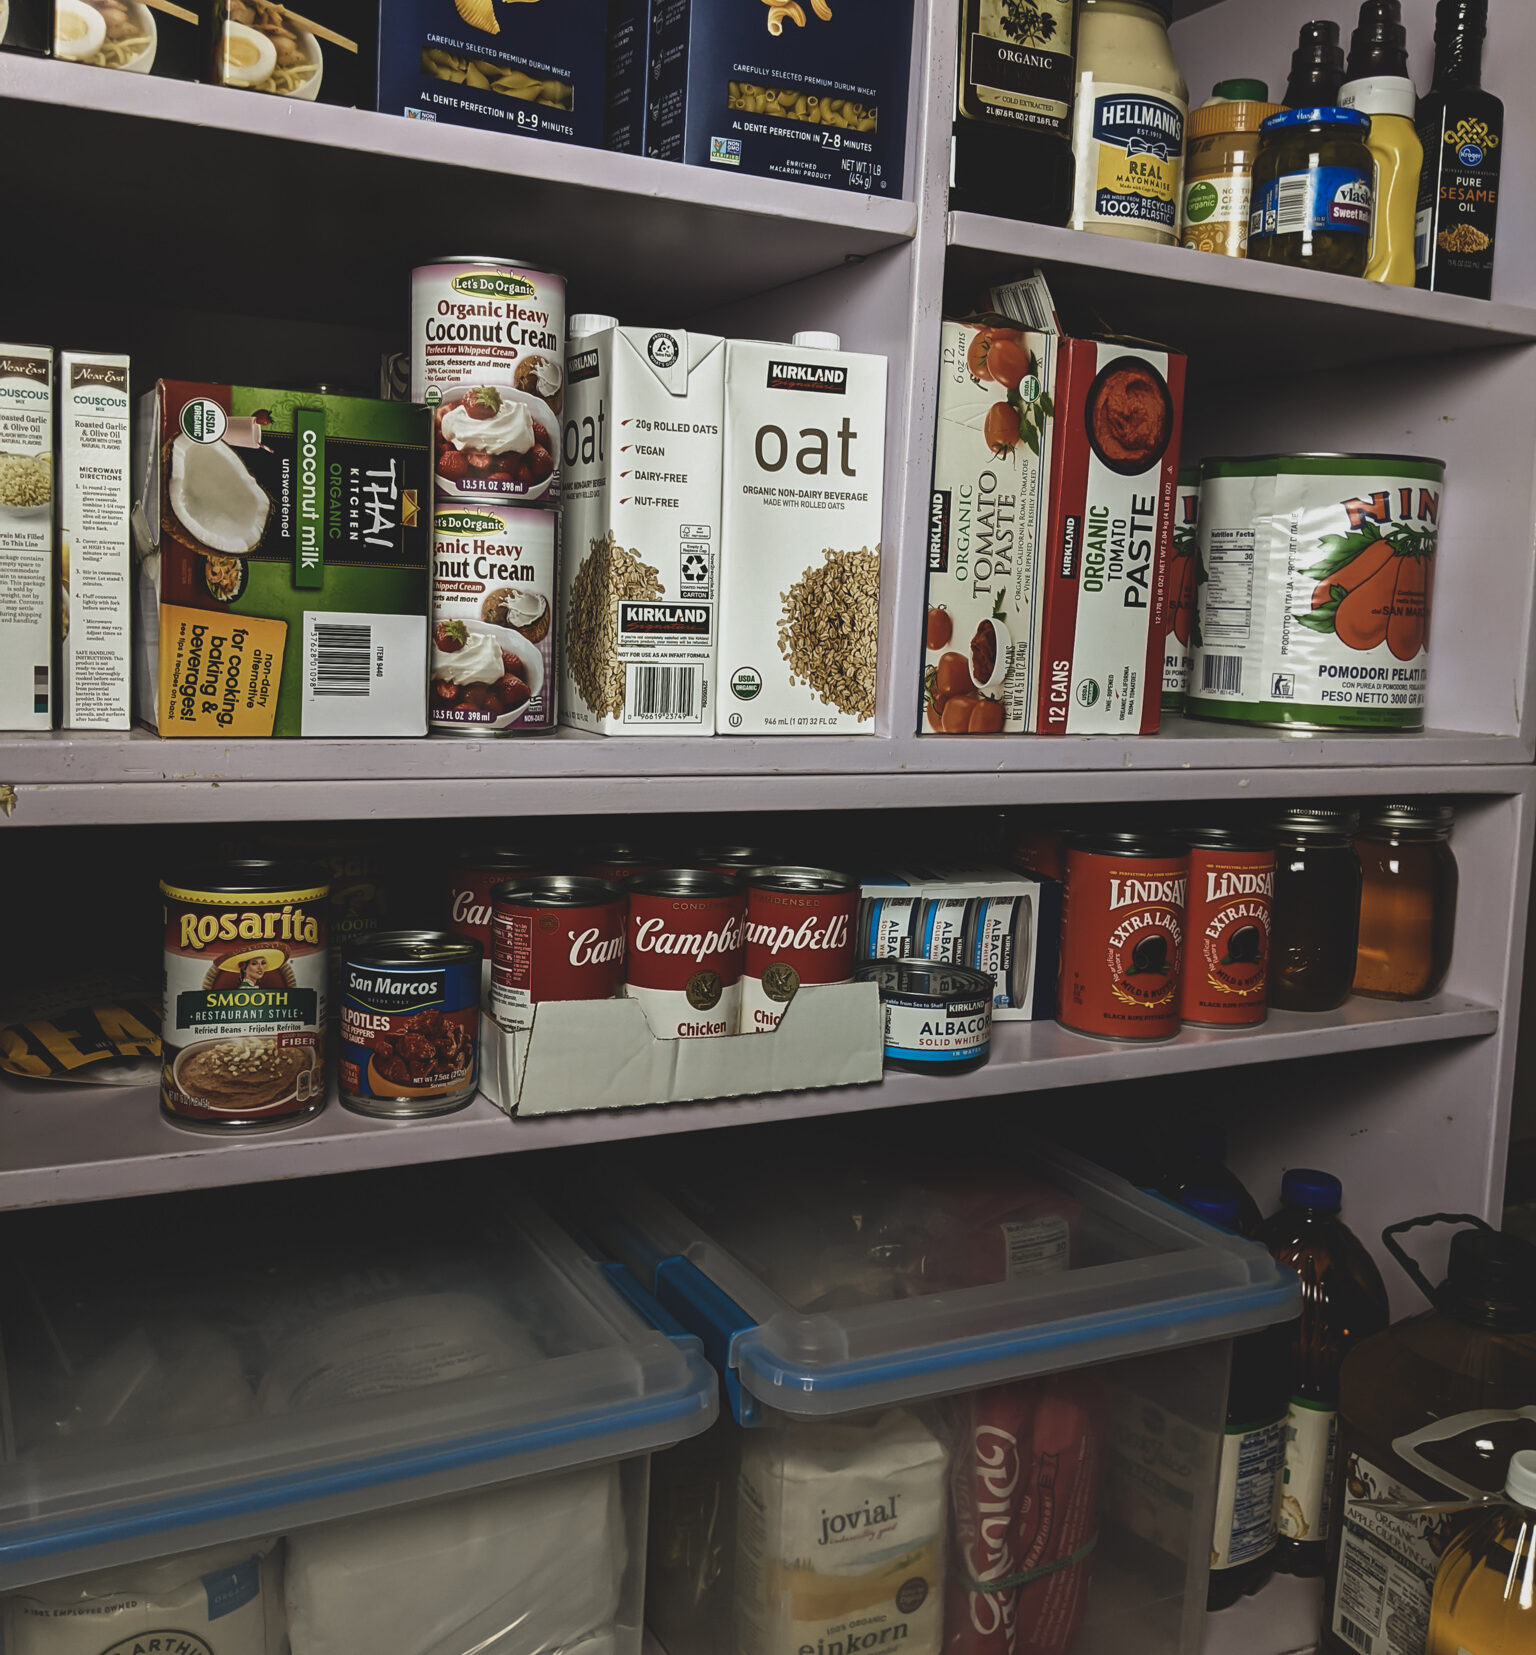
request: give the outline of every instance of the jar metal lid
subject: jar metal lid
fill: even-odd
[[[1317,125],[1329,125],[1355,128],[1363,134],[1371,127],[1370,117],[1360,111],[1339,106],[1319,106],[1286,110],[1265,120],[1261,128],[1263,133]]]
[[[1399,800],[1370,804],[1361,813],[1361,831],[1404,829],[1447,831],[1454,825],[1454,808],[1451,804],[1434,800]]]
[[[1219,826],[1193,828],[1188,831],[1186,837],[1190,845],[1205,848],[1216,848],[1239,851],[1269,851],[1272,847],[1272,840],[1262,832],[1253,830]]]
[[[1091,854],[1144,858],[1175,857],[1180,854],[1180,845],[1174,835],[1127,831],[1102,831],[1086,834],[1069,845],[1069,851]]]
[[[1275,819],[1275,830],[1282,834],[1311,834],[1349,836],[1356,830],[1358,814],[1348,808],[1332,806],[1299,805],[1286,808]]]
[[[430,930],[402,930],[373,933],[346,947],[343,952],[347,964],[372,967],[430,966],[457,963],[477,963],[484,957],[480,941],[455,933]]]

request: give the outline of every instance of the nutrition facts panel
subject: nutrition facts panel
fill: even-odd
[[[1248,642],[1252,612],[1256,536],[1252,530],[1215,530],[1209,537],[1203,635],[1206,646],[1242,644]]]

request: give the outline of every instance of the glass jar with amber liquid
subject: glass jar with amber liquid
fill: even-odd
[[[1504,1652],[1536,1649],[1536,1452],[1524,1450],[1512,1456],[1504,1488],[1504,1500],[1471,1523],[1447,1548],[1437,1571],[1432,1602],[1427,1655],[1500,1655]]]
[[[1436,993],[1444,983],[1451,959],[1458,885],[1457,863],[1448,842],[1455,818],[1451,805],[1432,801],[1380,804],[1364,813],[1355,846],[1362,877],[1354,992],[1376,998],[1403,1001],[1424,999]]]
[[[1272,1009],[1319,1013],[1337,1008],[1348,998],[1355,973],[1361,893],[1361,870],[1353,844],[1356,817],[1352,812],[1333,806],[1304,805],[1287,808],[1274,824],[1276,859],[1267,1001]]]

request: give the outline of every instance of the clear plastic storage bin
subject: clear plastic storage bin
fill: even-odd
[[[716,1380],[698,1345],[624,1280],[583,1251],[513,1184],[471,1175],[363,1178],[16,1215],[1,1224],[4,1462],[0,1471],[0,1645],[10,1655],[454,1655],[640,1655],[649,1455],[709,1426],[716,1414]]]
[[[819,1139],[791,1129],[729,1144],[656,1145],[570,1190],[572,1218],[703,1340],[730,1400],[732,1416],[655,1464],[647,1616],[668,1655],[1067,1655],[1193,1655],[1201,1643],[1231,1338],[1297,1314],[1297,1282],[1258,1245],[1224,1233],[1062,1150],[981,1148],[870,1151],[867,1135],[837,1139],[824,1121]]]

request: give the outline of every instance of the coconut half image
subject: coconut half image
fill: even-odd
[[[272,508],[271,500],[237,455],[224,441],[198,442],[182,433],[172,442],[168,496],[169,508],[191,541],[211,552],[243,556],[255,551],[264,536]]]

